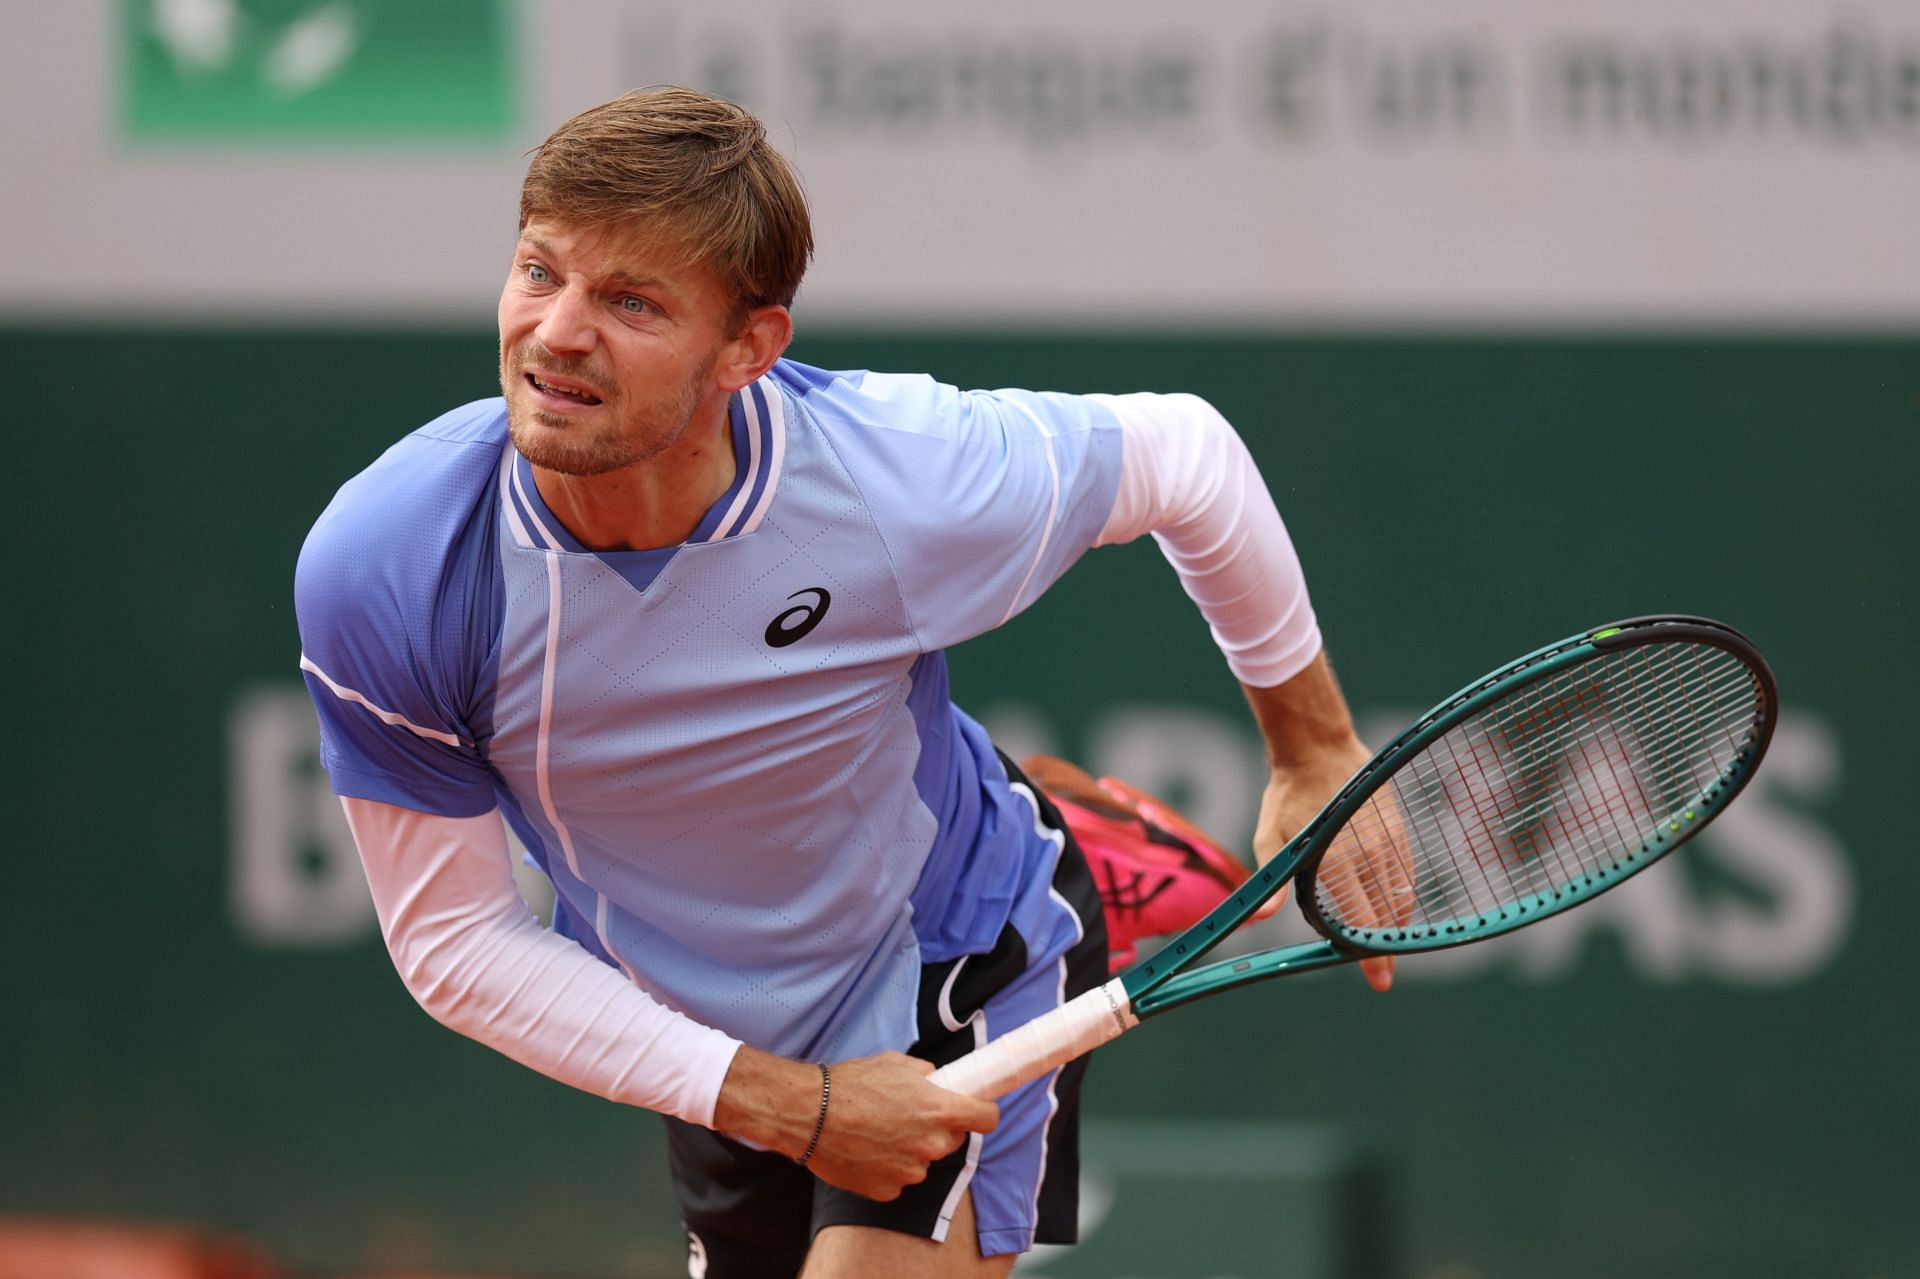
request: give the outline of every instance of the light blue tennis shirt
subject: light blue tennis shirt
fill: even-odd
[[[791,1057],[838,1060],[912,1042],[920,965],[991,949],[1021,895],[1045,888],[1054,854],[978,726],[951,703],[943,649],[1012,618],[1093,544],[1114,505],[1121,467],[1120,429],[1109,410],[1087,398],[1020,391],[963,392],[922,377],[822,371],[784,360],[730,404],[737,477],[684,545],[653,551],[587,551],[543,505],[528,465],[509,444],[502,400],[467,404],[406,437],[340,490],[304,544],[295,584],[305,672],[320,716],[324,762],[338,794],[454,817],[500,810],[557,888],[556,928],[678,1010],[746,1042]]]

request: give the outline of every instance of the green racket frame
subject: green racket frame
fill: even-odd
[[[1477,941],[1533,923],[1612,888],[1691,838],[1727,807],[1752,776],[1770,740],[1777,718],[1777,686],[1766,662],[1745,635],[1721,623],[1685,614],[1625,619],[1543,647],[1479,679],[1433,708],[1373,757],[1282,851],[1210,914],[1119,977],[1136,1015],[1142,1019],[1200,998],[1257,981],[1350,962],[1361,957],[1432,951]],[[1349,818],[1405,763],[1446,732],[1518,690],[1612,650],[1674,640],[1701,642],[1733,653],[1750,668],[1762,688],[1761,709],[1752,732],[1723,773],[1682,808],[1683,815],[1644,833],[1641,848],[1573,883],[1497,911],[1449,921],[1437,935],[1410,936],[1391,929],[1342,931],[1350,934],[1190,967],[1241,925],[1295,874],[1303,910],[1318,931],[1335,931],[1316,914],[1312,878],[1318,860]]]

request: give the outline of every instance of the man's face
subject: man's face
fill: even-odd
[[[571,475],[595,475],[646,462],[679,440],[700,406],[726,394],[712,379],[716,360],[729,339],[730,299],[712,274],[619,229],[578,228],[535,220],[522,229],[499,307],[501,376],[513,445],[536,466]]]

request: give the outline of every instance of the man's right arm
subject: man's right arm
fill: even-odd
[[[498,812],[467,818],[437,816],[371,800],[342,800],[366,870],[386,944],[401,978],[418,1003],[439,1022],[557,1080],[621,1103],[658,1110],[797,1158],[821,1129],[809,1167],[824,1180],[876,1199],[891,1199],[975,1131],[991,1131],[998,1109],[926,1083],[932,1065],[895,1052],[836,1064],[823,1125],[820,1068],[755,1050],[660,1004],[624,974],[537,924],[513,884],[505,835]]]
[[[602,963],[575,943],[538,925],[512,880],[510,854],[498,811],[467,818],[432,815],[369,800],[345,798],[342,802],[366,871],[388,952],[409,992],[435,1020],[553,1078],[612,1100],[672,1114],[694,1123],[710,1126],[722,1080],[739,1045],[730,1037],[665,1008],[619,971]]]

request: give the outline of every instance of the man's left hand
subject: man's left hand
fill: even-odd
[[[1316,752],[1311,759],[1273,770],[1264,793],[1254,839],[1254,851],[1261,866],[1266,863],[1309,823],[1372,755],[1356,737]],[[1363,849],[1344,847],[1352,841],[1342,840],[1330,849],[1323,864],[1322,875],[1353,876],[1372,860]],[[1362,960],[1361,968],[1369,984],[1379,992],[1391,988],[1394,962],[1390,956]],[[1285,900],[1284,890],[1260,909],[1255,919],[1269,918]],[[1359,875],[1363,882],[1376,882],[1372,876]],[[1382,910],[1392,909],[1383,902]]]

